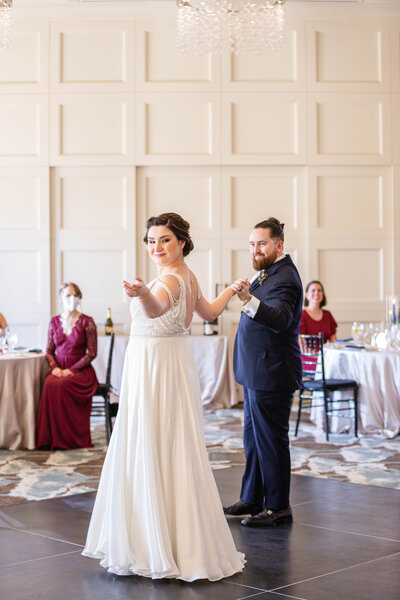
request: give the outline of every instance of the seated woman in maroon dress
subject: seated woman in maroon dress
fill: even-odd
[[[316,335],[322,331],[325,343],[328,341],[333,342],[337,339],[336,334],[337,324],[330,311],[323,309],[327,302],[325,293],[322,283],[314,279],[306,286],[304,302],[305,309],[302,311],[299,334]],[[317,363],[317,358],[314,359],[308,356],[303,363],[303,369],[310,371],[316,370],[309,364],[313,362]],[[304,354],[308,353],[301,347]]]
[[[91,447],[90,420],[92,397],[96,390],[98,383],[95,372],[91,364],[97,353],[97,333],[96,326],[92,318],[79,312],[77,307],[82,297],[79,287],[73,283],[66,283],[59,289],[59,300],[63,307],[62,313],[52,318],[49,327],[46,355],[51,371],[46,378],[40,401],[37,423],[37,449],[67,449]]]
[[[323,286],[319,281],[313,280],[306,286],[304,303],[305,309],[302,311],[299,334],[315,335],[322,332],[324,337],[324,342],[332,342],[336,341],[336,334],[337,324],[330,311],[323,309],[327,301]]]

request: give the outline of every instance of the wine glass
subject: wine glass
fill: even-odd
[[[354,341],[357,342],[359,341],[361,332],[361,323],[354,321],[352,327],[352,336]]]
[[[5,353],[7,344],[7,340],[5,335],[2,335],[0,332],[0,348],[3,353]]]
[[[400,350],[400,327],[398,327],[396,328],[395,339],[395,350]]]
[[[376,347],[377,347],[377,342],[376,344],[377,337],[381,330],[380,327],[379,323],[374,322],[369,324],[369,329],[370,329],[372,325],[371,344],[371,346]]]
[[[364,341],[366,345],[371,345],[376,328],[376,326],[373,322],[369,322],[365,327]]]
[[[7,339],[8,344],[12,352],[13,352],[18,341],[18,336],[16,332],[10,332]]]

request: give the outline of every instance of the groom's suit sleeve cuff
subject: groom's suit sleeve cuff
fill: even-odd
[[[243,312],[249,316],[250,318],[254,318],[254,317],[258,310],[260,304],[260,300],[257,298],[253,296],[251,296],[250,300],[247,302],[245,301],[241,308],[241,312]]]

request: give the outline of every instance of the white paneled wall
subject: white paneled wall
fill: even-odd
[[[49,86],[49,71],[48,67],[49,57],[49,22],[40,23],[22,22],[14,26],[12,47],[6,53],[0,56],[0,94],[25,93],[37,94],[41,92],[47,95]]]
[[[340,324],[339,336],[348,334],[352,320],[382,320],[385,293],[400,292],[400,5],[384,10],[378,5],[288,7],[287,43],[280,52],[254,56],[193,56],[179,53],[175,46],[174,2],[170,7],[151,11],[148,2],[110,6],[62,4],[46,8],[19,7],[12,49],[0,55],[0,309],[20,334],[22,343],[43,344],[49,316],[58,310],[56,291],[62,281],[75,280],[84,290],[84,310],[102,324],[107,306],[112,306],[114,321],[120,330],[129,328],[128,303],[122,292],[121,279],[132,279],[135,273],[150,279],[155,273],[142,241],[146,218],[164,211],[177,211],[191,222],[195,248],[188,261],[198,277],[204,293],[211,298],[219,285],[252,273],[247,237],[254,224],[273,214],[285,222],[286,248],[295,260],[305,283],[312,278],[321,279],[326,287],[330,308]],[[233,338],[240,304],[233,300],[223,319],[223,331]],[[194,322],[193,332],[201,332],[200,321]]]
[[[305,164],[305,101],[304,94],[280,93],[253,93],[224,94],[222,111],[223,117],[223,162],[230,164]]]
[[[46,338],[50,309],[50,241],[49,216],[49,192],[48,169],[44,167],[1,167],[0,173],[0,294],[2,309],[9,323],[17,330],[20,340],[29,344],[36,345]]]
[[[135,170],[127,167],[53,167],[51,188],[52,206],[52,229],[54,233],[52,248],[53,267],[52,281],[59,283],[65,281],[76,281],[81,287],[84,295],[83,308],[100,323],[105,319],[105,308],[109,306],[113,308],[113,320],[118,329],[123,330],[127,319],[127,310],[128,300],[122,291],[121,280],[129,278],[135,270],[136,226],[135,203]],[[57,303],[53,293],[53,312],[57,311]]]
[[[252,55],[250,62],[248,56],[226,55],[222,57],[222,91],[242,91],[246,92],[251,91],[286,92],[305,91],[306,87],[305,78],[306,69],[305,54],[306,50],[305,41],[305,23],[300,21],[293,23],[287,22],[286,43],[282,50],[276,53],[270,52],[259,55]]]
[[[390,92],[390,24],[383,22],[330,22],[308,22],[308,44],[309,54],[308,87],[309,91],[342,92],[348,93],[361,92]]]
[[[123,22],[76,21],[72,22],[55,22],[51,24],[51,43],[52,47],[51,60],[51,90],[58,93],[81,92],[116,92],[125,93],[134,91],[134,22]]]
[[[220,77],[221,71],[219,59],[210,55],[196,56],[178,51],[175,44],[176,28],[174,22],[140,22],[136,23],[136,92],[172,92],[177,91],[210,92],[220,90]]]
[[[181,164],[218,164],[220,160],[221,137],[220,132],[220,96],[215,93],[208,94],[199,92],[195,94],[157,93],[146,94],[138,93],[136,97],[137,107],[137,164],[168,164],[172,165]]]

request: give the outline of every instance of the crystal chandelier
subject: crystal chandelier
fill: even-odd
[[[13,0],[0,0],[0,51],[9,49],[11,45],[12,33],[12,25],[11,12]]]
[[[231,53],[239,54],[248,52],[255,53],[261,53],[266,49],[279,50],[285,42],[284,17],[284,0],[177,0],[177,46],[180,51],[201,54],[210,52],[214,54]]]

